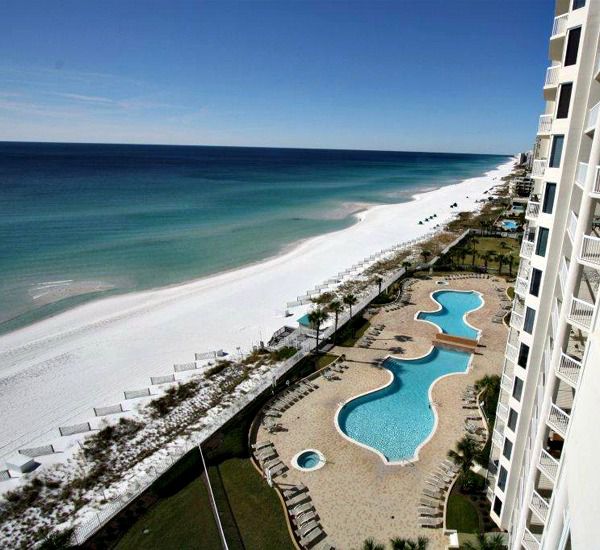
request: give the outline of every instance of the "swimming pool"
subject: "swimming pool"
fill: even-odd
[[[432,293],[432,298],[440,304],[440,309],[433,312],[426,312],[422,311],[418,313],[417,319],[431,322],[437,325],[444,333],[456,336],[473,339],[477,339],[479,331],[468,324],[464,318],[467,313],[480,308],[483,304],[483,300],[479,292],[471,291],[467,292],[448,290],[442,290]]]
[[[504,219],[506,220],[502,220],[501,225],[504,229],[512,230],[516,230],[518,228],[519,224],[513,220],[512,220]]]
[[[383,365],[391,374],[391,382],[384,387],[374,391],[354,398],[342,406],[338,411],[336,422],[339,428],[347,438],[378,453],[388,462],[397,462],[416,458],[419,449],[432,433],[435,423],[434,413],[430,406],[429,390],[434,381],[444,375],[467,371],[471,354],[454,350],[434,348],[426,356],[412,360],[389,358],[384,361]]]
[[[306,327],[311,328],[311,324],[309,320],[309,315],[308,313],[297,319],[297,322],[301,325]]]

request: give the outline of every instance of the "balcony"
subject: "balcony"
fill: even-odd
[[[504,444],[504,438],[502,434],[495,429],[494,428],[492,436],[492,440],[493,444],[502,449],[502,448]]]
[[[508,392],[512,391],[513,384],[513,380],[510,376],[505,373],[503,373],[501,379],[501,388]]]
[[[570,415],[557,406],[552,403],[548,417],[547,424],[564,439],[567,431],[570,418]]]
[[[554,20],[552,32],[550,40],[554,40],[562,35],[564,36],[566,33],[568,17],[568,13],[555,17]]]
[[[573,297],[571,300],[571,304],[568,316],[569,321],[576,324],[580,327],[586,330],[590,330],[594,313],[594,305],[581,299]]]
[[[523,240],[522,243],[520,251],[520,255],[525,258],[528,259],[533,255],[534,247],[535,246],[533,241],[531,241]]]
[[[548,514],[549,502],[540,495],[534,490],[532,494],[532,498],[530,504],[531,509],[538,517],[543,522],[545,522]]]
[[[510,322],[510,326],[515,329],[517,330],[521,330],[522,328],[524,319],[523,316],[513,311],[511,314]]]
[[[497,411],[496,414],[497,418],[498,418],[504,422],[506,422],[508,418],[508,407],[501,403],[499,403],[497,407]]]
[[[592,195],[596,198],[600,198],[600,167],[596,167],[596,171],[591,191],[590,191]]]
[[[547,159],[535,159],[533,162],[531,176],[533,177],[542,178],[544,174],[548,161]]]
[[[599,269],[600,267],[600,238],[595,236],[588,235],[584,235],[579,256],[579,260]]]
[[[506,356],[510,361],[515,362],[518,354],[517,347],[512,345],[508,344],[506,348],[506,352],[505,354]]]
[[[515,283],[515,292],[516,294],[522,296],[520,297],[524,297],[527,295],[528,291],[528,282],[527,280],[520,277],[517,277]]]
[[[526,218],[531,219],[536,219],[538,216],[540,212],[540,202],[530,200],[528,203],[526,213]]]
[[[540,115],[537,134],[540,135],[548,135],[551,133],[553,116],[550,114],[546,114],[544,115]]]
[[[555,301],[552,310],[551,318],[552,322],[552,327],[554,339],[556,339],[557,331],[558,333],[559,321],[559,311],[558,304],[555,299]]]
[[[583,189],[585,185],[585,180],[587,173],[588,168],[588,164],[583,162],[579,162],[577,168],[575,178],[575,182],[579,187]]]
[[[568,265],[565,257],[563,256],[561,260],[559,274],[559,278],[561,289],[564,296],[564,290],[566,283],[568,272]]]
[[[594,132],[600,110],[600,102],[598,102],[589,110],[585,125],[585,129],[584,132],[589,135],[592,135]]]
[[[541,449],[538,467],[554,484],[556,481],[559,466],[559,462],[546,451],[543,449]]]
[[[554,65],[547,68],[544,85],[544,96],[546,100],[550,100],[555,96],[558,85],[560,73],[561,65]]]
[[[573,358],[563,352],[561,354],[561,358],[556,370],[557,376],[572,386],[576,388],[582,369],[582,364],[580,361]]]
[[[541,535],[535,535],[529,531],[526,527],[525,529],[522,541],[522,546],[527,550],[539,550],[541,546],[540,547],[541,539]]]
[[[571,242],[573,242],[575,238],[576,230],[578,219],[577,215],[571,210],[569,216],[567,231],[571,240]]]

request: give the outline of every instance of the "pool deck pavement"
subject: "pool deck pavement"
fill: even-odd
[[[505,324],[492,323],[491,319],[501,305],[495,287],[507,288],[503,279],[465,279],[449,281],[449,286],[436,285],[436,277],[430,280],[420,280],[413,286],[411,304],[389,312],[382,308],[371,320],[371,324],[384,324],[385,328],[371,349],[335,346],[330,353],[344,355],[349,368],[332,381],[319,377],[315,381],[319,388],[285,411],[279,420],[286,431],[270,434],[262,425],[257,432],[257,441],[272,441],[280,457],[289,468],[285,475],[275,479],[280,486],[304,483],[308,489],[329,544],[342,549],[359,548],[367,537],[374,537],[376,541],[387,544],[390,538],[426,536],[430,542],[429,549],[446,548],[448,539],[442,529],[427,529],[419,526],[417,509],[426,477],[446,458],[447,451],[465,434],[464,418],[474,412],[462,408],[461,394],[464,388],[486,374],[501,374],[507,331]],[[436,382],[431,393],[438,415],[438,425],[432,438],[422,447],[417,461],[406,465],[388,465],[376,454],[344,438],[335,425],[335,414],[341,404],[348,399],[381,386],[389,381],[389,372],[376,364],[390,354],[405,359],[427,354],[437,330],[433,325],[413,319],[419,310],[435,310],[439,305],[430,298],[431,291],[443,289],[476,290],[482,293],[485,301],[484,307],[468,314],[467,319],[472,326],[482,329],[482,335],[468,372],[444,377]],[[328,461],[322,469],[304,473],[291,466],[292,456],[306,448],[319,449]]]

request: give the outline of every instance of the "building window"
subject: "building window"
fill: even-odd
[[[563,119],[569,117],[569,110],[573,83],[565,83],[560,86],[559,100],[556,115],[556,119]]]
[[[543,213],[551,214],[553,211],[553,207],[555,199],[556,189],[556,183],[547,182],[546,184],[543,202],[542,209]]]
[[[575,10],[584,7],[586,3],[586,0],[573,0],[572,9],[573,10]]]
[[[507,421],[507,425],[511,430],[511,431],[515,432],[516,425],[518,417],[518,413],[513,409],[511,408],[509,412],[508,420]]]
[[[515,377],[514,382],[513,391],[512,395],[516,400],[520,402],[522,394],[523,385],[523,381],[519,377]]]
[[[526,343],[521,343],[519,350],[517,361],[517,363],[520,367],[525,368],[527,367],[527,364],[529,352],[529,347]]]
[[[564,141],[564,135],[555,135],[553,138],[550,155],[549,163],[549,167],[552,168],[556,167],[556,168],[560,167],[561,162],[562,152]]]
[[[536,247],[536,254],[542,257],[545,257],[547,245],[549,234],[549,228],[540,227],[538,230],[537,240]]]
[[[523,326],[523,330],[530,334],[532,334],[535,317],[535,310],[529,307],[526,308],[524,323]]]
[[[529,291],[531,295],[538,297],[541,284],[542,271],[532,267],[531,276],[530,287]]]
[[[502,507],[502,501],[497,497],[495,497],[493,508],[494,513],[498,516],[500,516],[501,511]]]
[[[573,65],[577,63],[578,50],[579,46],[581,31],[581,27],[577,27],[579,28],[570,29],[568,34],[567,43],[564,66],[569,66]]]
[[[503,452],[503,456],[508,460],[510,460],[513,445],[511,441],[507,438],[505,438],[504,443]]]
[[[499,472],[497,486],[503,491],[505,490],[507,477],[508,472],[507,471],[503,466],[501,466]]]

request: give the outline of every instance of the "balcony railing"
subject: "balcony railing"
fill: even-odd
[[[516,329],[517,330],[521,330],[523,325],[523,316],[513,311],[511,314],[510,322],[510,326]]]
[[[594,313],[594,304],[590,304],[589,302],[573,297],[571,302],[571,306],[569,312],[569,320],[576,323],[582,327],[588,330],[590,329]]]
[[[584,187],[588,168],[588,164],[583,162],[579,162],[577,168],[575,179],[575,183],[582,188]]]
[[[551,133],[552,127],[552,120],[553,118],[551,114],[540,115],[537,134],[547,134]]]
[[[564,290],[567,278],[568,270],[568,266],[565,257],[563,256],[561,260],[560,270],[559,273],[559,277],[561,288],[564,294]]]
[[[582,368],[582,363],[579,361],[561,352],[561,358],[557,368],[557,375],[575,388],[577,385]]]
[[[532,496],[530,508],[544,523],[547,517],[549,506],[549,502],[541,496],[534,490]]]
[[[519,295],[525,297],[528,291],[528,281],[520,277],[517,277],[515,283],[515,292]]]
[[[531,199],[528,203],[526,213],[526,217],[530,219],[534,219],[538,217],[540,210],[540,204],[539,202],[531,201]]]
[[[541,449],[539,463],[539,468],[552,482],[556,482],[557,475],[559,466],[559,462],[547,452],[543,449]]]
[[[515,362],[517,357],[518,352],[516,347],[509,344],[506,348],[506,357],[511,361]]]
[[[594,181],[592,188],[591,193],[596,195],[600,195],[600,167],[596,167],[596,171]]]
[[[546,73],[545,82],[544,87],[557,87],[559,79],[559,74],[561,67],[560,65],[553,65],[555,66],[548,67]]]
[[[523,240],[521,247],[520,254],[523,257],[528,259],[532,256],[534,249],[534,242],[532,241]]]
[[[564,34],[566,31],[568,17],[568,13],[555,17],[552,32],[551,39],[553,39],[560,35]]]
[[[518,346],[519,340],[519,335],[518,331],[512,330],[510,330],[508,340],[507,338],[507,343],[515,348],[519,347]]]
[[[578,219],[577,215],[571,210],[569,216],[569,220],[568,224],[567,231],[572,242],[573,240],[574,242],[576,231],[576,230]]]
[[[533,161],[532,170],[532,174],[531,172],[532,177],[536,177],[540,178],[543,177],[547,164],[547,159],[537,159]]]
[[[523,547],[527,550],[539,550],[540,548],[541,536],[537,536],[532,533],[526,528],[525,529],[523,537],[522,542]]]
[[[555,338],[558,330],[559,320],[559,311],[557,302],[555,301],[553,306],[552,313],[552,327]]]
[[[600,238],[593,236],[588,235],[584,235],[581,248],[580,255],[580,259],[584,261],[592,264],[595,266],[600,267]]]
[[[590,133],[594,131],[598,119],[598,115],[600,111],[600,102],[598,102],[589,110],[585,126],[585,132]]]
[[[512,389],[513,384],[513,380],[508,374],[504,373],[503,372],[501,379],[501,386],[505,391],[510,392]]]
[[[500,403],[499,403],[497,408],[497,412],[496,414],[498,418],[505,422],[507,421],[508,417],[508,409],[504,404]]]
[[[550,427],[560,435],[564,439],[566,436],[568,426],[570,418],[569,414],[564,411],[554,404],[552,404],[549,413],[547,422]]]
[[[495,429],[494,428],[492,436],[492,440],[494,444],[495,445],[501,449],[503,449],[502,448],[504,444],[504,438],[502,434]]]

